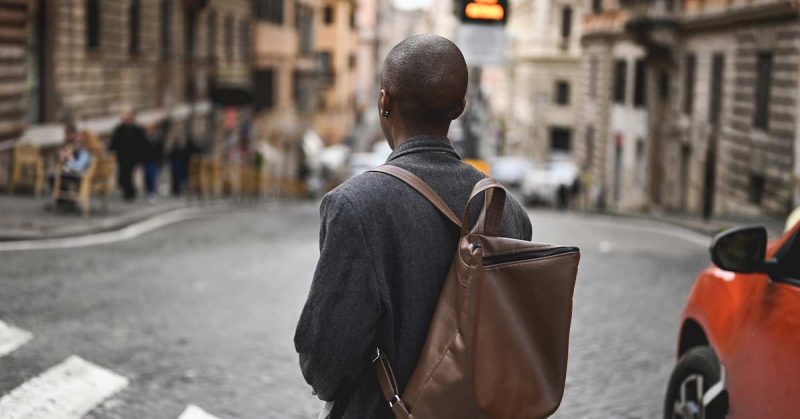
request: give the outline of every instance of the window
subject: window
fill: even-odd
[[[590,70],[589,80],[589,94],[592,99],[595,99],[597,96],[598,64],[598,60],[596,57],[592,57],[590,61],[590,65],[589,72]]]
[[[750,203],[760,205],[763,199],[765,188],[765,178],[763,175],[755,174],[751,174],[749,178],[748,193],[748,200]]]
[[[559,105],[569,105],[570,99],[570,84],[565,81],[557,81],[555,88],[555,103]]]
[[[561,20],[561,35],[562,39],[566,40],[571,37],[573,11],[571,7],[566,6],[562,9]]]
[[[140,53],[140,28],[141,4],[140,0],[131,0],[129,7],[128,22],[129,26],[128,30],[129,38],[129,54],[134,55]]]
[[[668,101],[670,97],[671,85],[671,78],[669,72],[663,69],[660,74],[659,81],[659,97],[662,102]]]
[[[258,20],[281,25],[284,21],[284,0],[255,0],[255,15]]]
[[[265,69],[263,70],[257,70],[254,75],[254,85],[255,89],[254,106],[257,111],[273,108],[275,102],[274,97],[274,82],[275,74],[274,69]]]
[[[328,25],[332,24],[334,19],[334,11],[332,6],[329,5],[324,7],[323,15],[323,19],[325,24]]]
[[[100,40],[101,36],[101,19],[100,0],[86,0],[85,22],[86,26],[86,45],[87,49],[92,50],[99,49],[101,42]]]
[[[685,61],[684,87],[683,108],[685,114],[689,115],[693,112],[694,93],[696,58],[695,54],[687,54]]]
[[[234,19],[232,15],[227,15],[225,18],[224,28],[225,38],[225,54],[228,61],[232,60],[234,55]]]
[[[627,64],[625,60],[618,60],[615,62],[614,79],[614,100],[616,103],[623,104],[626,102],[626,76]]]
[[[753,124],[755,127],[767,130],[769,125],[769,105],[771,94],[771,83],[773,67],[773,54],[770,52],[760,52],[757,57],[757,77],[755,91],[755,108]]]
[[[646,64],[643,60],[637,60],[635,64],[634,97],[634,107],[646,107],[647,93]]]
[[[250,26],[247,20],[243,19],[240,24],[240,41],[241,57],[245,60],[249,58],[250,54],[251,43],[251,39]]]
[[[212,9],[208,12],[207,21],[207,56],[210,61],[216,60],[216,52],[217,24],[217,20],[216,11]]]
[[[603,9],[602,4],[602,0],[592,0],[592,12],[595,14],[599,14],[601,13]]]
[[[315,75],[312,73],[307,73],[300,71],[296,71],[294,74],[294,98],[296,110],[303,115],[313,111],[314,97],[314,89]]]
[[[320,75],[325,76],[331,76],[333,71],[332,66],[331,60],[331,56],[330,52],[323,51],[318,53],[319,67],[319,71]]]
[[[636,155],[635,168],[635,177],[634,181],[636,186],[640,188],[644,185],[645,172],[644,167],[645,169],[645,146],[644,139],[640,138],[637,138],[635,150]]]
[[[171,10],[172,0],[162,0],[160,7],[160,42],[162,58],[167,58],[171,51],[171,20],[172,8]]]
[[[569,128],[559,127],[554,127],[550,129],[550,147],[551,151],[556,151],[569,152],[571,148],[571,131]]]
[[[310,54],[313,50],[313,16],[314,18],[313,10],[305,6],[298,6],[296,17],[296,25],[298,29],[299,43],[300,54]]]
[[[720,120],[723,84],[724,59],[724,55],[720,53],[713,55],[711,74],[711,91],[709,97],[709,110],[708,114],[709,122],[716,125]]]

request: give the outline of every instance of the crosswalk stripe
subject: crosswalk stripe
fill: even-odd
[[[30,332],[20,329],[0,321],[0,357],[1,357],[13,351],[31,340],[33,336]]]
[[[200,408],[194,405],[189,405],[183,412],[178,419],[218,419],[218,418],[206,412]]]
[[[86,361],[76,356],[71,356],[63,362],[24,383],[0,399],[0,419],[79,419],[102,402],[128,385],[128,379],[106,369]]]

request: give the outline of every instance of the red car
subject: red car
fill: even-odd
[[[780,238],[768,245],[766,230],[762,227],[745,227],[727,231],[714,238],[711,248],[712,265],[701,273],[695,283],[683,314],[677,348],[678,361],[670,378],[665,400],[664,417],[668,419],[680,418],[705,419],[729,418],[738,419],[761,419],[800,418],[800,225],[796,225]]]

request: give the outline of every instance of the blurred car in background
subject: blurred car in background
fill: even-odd
[[[768,245],[766,230],[762,227],[743,227],[723,232],[713,239],[711,250],[712,265],[700,274],[693,287],[683,314],[677,348],[678,361],[670,378],[665,399],[664,418],[720,419],[725,418],[797,418],[800,389],[800,293],[800,226],[796,223],[781,238]]]
[[[527,173],[533,168],[533,164],[525,158],[516,156],[501,156],[490,159],[489,163],[490,167],[490,175],[505,186],[511,188],[518,188],[522,183]]]
[[[532,166],[527,172],[521,184],[520,193],[526,204],[542,204],[564,208],[568,206],[571,200],[578,190],[580,173],[576,164],[569,159],[554,159],[544,164]]]
[[[351,154],[349,160],[349,165],[348,178],[354,177],[360,174],[377,167],[385,163],[392,151],[391,149],[385,141],[380,141],[373,144],[371,152],[360,152]]]

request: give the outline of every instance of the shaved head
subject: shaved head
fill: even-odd
[[[394,47],[386,57],[381,75],[381,87],[394,99],[396,109],[407,124],[421,126],[429,126],[447,123],[458,117],[462,111],[468,83],[468,72],[466,63],[462,53],[454,43],[445,38],[435,35],[418,35],[406,39]]]

